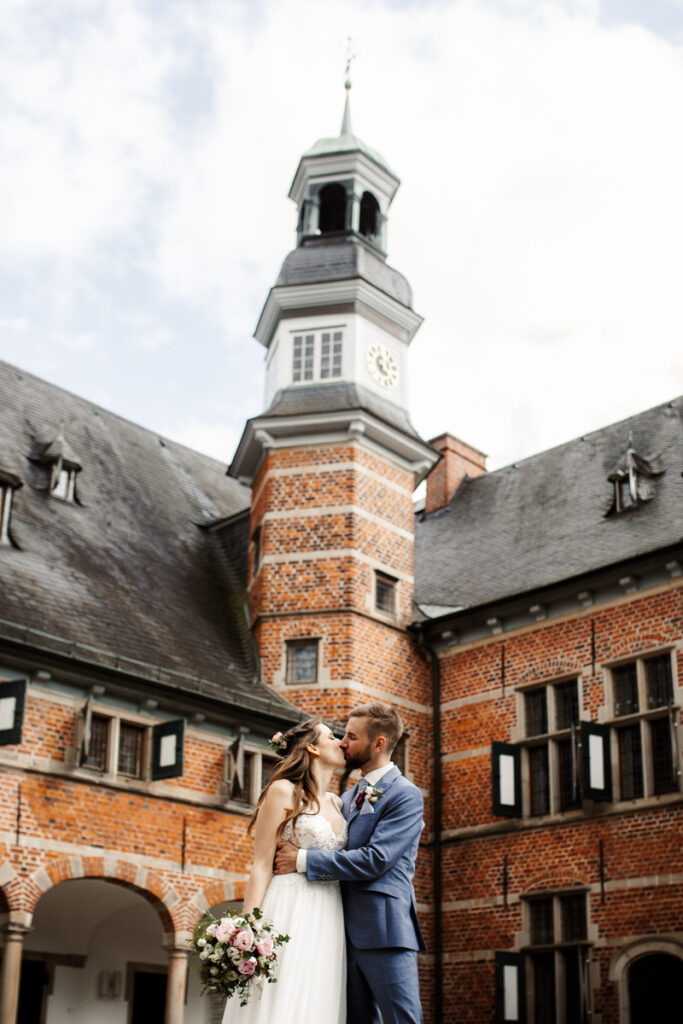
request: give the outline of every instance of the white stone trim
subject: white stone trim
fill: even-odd
[[[328,506],[317,508],[303,508],[287,510],[278,510],[266,513],[261,521],[262,524],[271,521],[281,521],[291,519],[315,518],[328,516],[353,514],[372,523],[397,534],[411,543],[414,543],[414,533],[394,524],[389,520],[376,515],[357,505],[352,505]]]
[[[312,463],[304,466],[282,467],[272,469],[265,474],[262,482],[257,490],[253,493],[252,502],[252,507],[256,507],[262,492],[269,479],[287,477],[301,475],[318,475],[322,473],[328,473],[335,475],[345,471],[352,471],[361,473],[401,495],[406,495],[406,488],[359,462],[349,460],[340,462]],[[303,451],[320,449],[313,449],[308,445],[296,446]]]

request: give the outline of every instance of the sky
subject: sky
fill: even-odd
[[[287,194],[301,154],[319,138],[339,133],[344,99],[344,68],[350,35],[353,54],[351,105],[354,133],[383,155],[402,180],[388,222],[388,260],[412,283],[415,309],[426,319],[409,350],[410,418],[426,440],[447,430],[489,454],[489,468],[502,466],[678,396],[683,384],[683,0],[116,0],[4,0],[0,7],[0,357],[134,421],[229,463],[247,418],[263,411],[264,349],[252,337],[263,303],[295,238],[296,211]]]

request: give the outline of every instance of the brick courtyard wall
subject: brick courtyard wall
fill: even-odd
[[[9,911],[32,914],[42,894],[51,886],[69,878],[96,877],[120,881],[142,892],[158,909],[166,933],[191,931],[203,911],[218,901],[241,898],[251,862],[252,844],[245,831],[249,813],[226,812],[222,790],[226,739],[191,727],[185,734],[185,771],[183,777],[162,782],[105,778],[98,772],[73,766],[72,752],[76,745],[77,722],[83,702],[43,688],[29,687],[22,745],[0,748],[0,885]]]
[[[494,952],[520,950],[529,942],[520,899],[523,895],[583,886],[588,891],[588,937],[592,944],[591,986],[595,1021],[616,1024],[619,1019],[618,991],[608,975],[619,950],[641,938],[674,936],[683,949],[683,804],[680,791],[614,803],[586,803],[583,808],[544,816],[509,819],[492,816],[491,741],[518,742],[524,737],[521,695],[525,687],[571,678],[579,679],[581,719],[609,722],[609,665],[663,651],[673,651],[675,701],[680,707],[683,678],[683,588],[679,579],[648,593],[638,594],[444,652],[441,658],[444,729],[443,752],[444,792],[444,1021],[477,1023],[494,1020]],[[504,892],[504,864],[507,859],[507,907]],[[500,672],[503,643],[505,647],[505,673]],[[595,643],[595,664],[592,657],[592,629]],[[601,881],[601,843],[604,871]]]

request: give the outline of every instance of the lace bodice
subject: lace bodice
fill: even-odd
[[[341,850],[345,848],[347,843],[347,824],[344,820],[340,834],[336,836],[332,824],[319,812],[314,814],[302,813],[298,818],[293,829],[291,821],[286,824],[282,834],[283,840],[292,842],[300,848],[305,849]]]

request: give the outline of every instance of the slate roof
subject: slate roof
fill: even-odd
[[[361,385],[348,382],[341,382],[336,384],[298,385],[277,391],[270,406],[261,417],[280,417],[323,413],[332,411],[353,410],[364,410],[413,438],[421,440],[404,409],[374,393]]]
[[[412,308],[412,290],[406,278],[398,271],[386,264],[383,258],[367,245],[358,239],[346,239],[335,242],[324,240],[309,240],[288,254],[282,265],[275,287],[316,283],[357,278],[362,278],[405,306]]]
[[[250,491],[225,475],[224,464],[164,438],[18,369],[0,361],[0,467],[20,476],[25,485],[15,493],[10,528],[15,547],[0,547],[0,636],[35,644],[57,654],[73,654],[91,664],[118,667],[142,678],[157,678],[178,689],[206,695],[225,703],[296,719],[299,713],[258,680],[258,660],[247,620],[245,579]],[[67,444],[83,466],[76,483],[77,504],[68,504],[48,495],[48,471],[35,458],[57,435],[62,420]]]
[[[683,539],[683,398],[678,399],[478,478],[464,480],[448,506],[426,517],[419,515],[416,522],[415,571],[417,604],[470,608],[536,590],[680,543]],[[607,514],[613,501],[614,485],[607,480],[626,454],[631,433],[634,452],[646,460],[661,459],[662,474],[654,482],[654,496],[648,502],[620,513]]]

